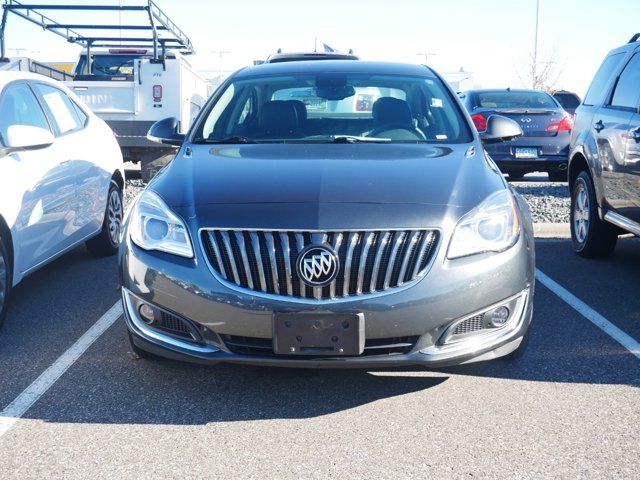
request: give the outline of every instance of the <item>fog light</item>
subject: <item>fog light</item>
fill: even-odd
[[[139,308],[139,312],[141,316],[143,321],[148,324],[150,324],[154,322],[155,317],[154,312],[155,314],[154,308],[147,304],[142,304]]]
[[[500,327],[506,324],[509,318],[509,313],[510,313],[508,308],[504,306],[500,306],[491,311],[487,314],[490,322],[493,327]]]

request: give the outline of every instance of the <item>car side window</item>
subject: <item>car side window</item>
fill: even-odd
[[[614,90],[610,105],[613,107],[635,110],[638,106],[638,101],[640,97],[640,53],[636,53],[627,64],[621,74]]]
[[[54,87],[44,84],[38,83],[33,86],[40,93],[49,112],[57,128],[59,136],[81,129],[85,122],[81,120],[77,110],[67,95],[62,91]]]
[[[0,139],[3,143],[6,138],[9,127],[13,125],[22,125],[42,128],[51,131],[46,117],[39,103],[30,88],[25,84],[9,85],[5,90],[0,100]]]
[[[614,74],[624,57],[624,53],[618,53],[607,57],[602,64],[596,74],[590,86],[583,103],[589,106],[599,105],[604,99],[607,92],[605,90],[613,74]]]

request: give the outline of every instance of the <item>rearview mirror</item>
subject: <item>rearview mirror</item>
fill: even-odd
[[[12,125],[8,127],[5,140],[6,147],[12,151],[29,150],[33,150],[45,148],[54,143],[54,136],[49,130],[39,127],[23,125]]]
[[[497,143],[514,139],[523,135],[523,131],[518,123],[511,119],[500,115],[491,115],[487,120],[486,130],[480,134],[481,141],[486,144]]]
[[[169,117],[154,123],[149,130],[147,137],[150,140],[158,143],[170,145],[179,146],[184,142],[186,135],[179,133],[179,121],[174,117]]]

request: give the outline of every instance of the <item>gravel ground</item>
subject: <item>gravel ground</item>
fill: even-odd
[[[513,185],[516,191],[525,197],[530,207],[534,223],[569,223],[570,200],[568,187],[566,183],[536,182],[514,182]]]
[[[523,195],[529,204],[531,211],[534,223],[565,223],[569,221],[569,215],[570,199],[567,185],[562,183],[538,182],[514,182],[513,185],[518,192]],[[129,179],[127,182],[127,189],[125,199],[125,206],[129,204],[142,190],[145,187],[141,179]]]

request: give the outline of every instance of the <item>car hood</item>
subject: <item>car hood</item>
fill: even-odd
[[[455,221],[489,195],[505,185],[502,176],[489,166],[478,146],[463,145],[445,146],[370,144],[329,145],[319,144],[254,144],[235,146],[210,146],[197,145],[184,147],[173,162],[155,178],[150,187],[160,195],[170,207],[185,218],[193,229],[212,226],[231,228],[257,227],[278,229],[397,228],[443,226]]]
[[[474,205],[496,189],[499,181],[483,159],[482,153],[469,145],[441,146],[374,144],[325,145],[321,144],[253,144],[228,146],[193,145],[183,149],[167,169],[153,181],[151,188],[160,194],[170,207],[213,204],[262,204],[266,203],[327,204],[337,203],[380,204],[422,204],[464,206]]]

